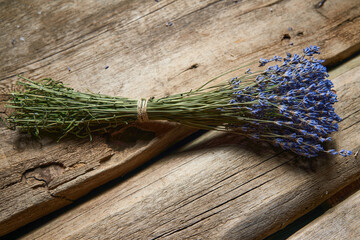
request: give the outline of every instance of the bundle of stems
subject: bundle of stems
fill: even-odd
[[[40,131],[44,131],[58,133],[63,137],[70,133],[80,137],[85,137],[90,136],[94,132],[103,132],[115,127],[132,123],[139,120],[139,100],[122,97],[113,97],[105,95],[90,93],[82,93],[66,86],[61,82],[55,81],[49,78],[36,82],[22,76],[18,76],[23,80],[16,83],[21,86],[25,91],[11,93],[11,104],[5,107],[16,109],[7,119],[11,126],[24,130],[39,136]],[[152,98],[147,101],[146,108],[146,112],[148,119],[155,120],[165,120],[181,123],[185,125],[202,129],[227,131],[223,126],[225,121],[228,123],[238,124],[240,119],[239,114],[231,111],[226,112],[222,112],[216,109],[228,104],[229,99],[233,93],[231,85],[227,83],[222,83],[205,89],[205,85],[194,91],[173,95],[158,99]]]
[[[219,84],[211,84],[216,78],[211,80],[196,90],[156,99],[131,99],[123,97],[114,97],[91,93],[82,93],[66,86],[62,83],[48,78],[36,83],[24,77],[17,83],[23,87],[22,91],[11,93],[11,98],[7,107],[15,110],[6,119],[10,126],[39,136],[40,132],[56,132],[63,137],[69,134],[73,134],[79,137],[91,136],[92,132],[105,131],[111,128],[132,123],[141,120],[166,120],[180,123],[192,127],[209,130],[229,131],[244,135],[251,138],[269,142],[286,150],[290,150],[300,155],[311,157],[317,156],[319,152],[324,152],[346,156],[351,155],[351,151],[342,150],[338,152],[333,149],[325,150],[322,146],[322,142],[332,140],[327,135],[338,129],[337,123],[342,119],[334,112],[333,103],[337,102],[336,95],[332,90],[333,86],[321,61],[311,57],[320,52],[317,46],[311,46],[303,50],[303,55],[293,55],[289,54],[284,58],[277,56],[271,59],[260,59],[260,66],[273,62],[282,62],[282,65],[274,65],[261,72],[252,73],[250,69],[244,74]]]

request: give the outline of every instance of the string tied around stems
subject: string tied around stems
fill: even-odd
[[[149,121],[148,115],[147,112],[147,108],[148,100],[142,98],[137,101],[137,120],[140,122],[144,122]]]

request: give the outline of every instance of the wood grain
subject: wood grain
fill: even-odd
[[[118,184],[92,199],[73,207],[70,211],[61,214],[25,235],[20,239],[91,239],[100,236],[107,239],[262,239],[280,229],[326,200],[343,187],[359,178],[360,174],[360,161],[352,157],[345,158],[323,156],[311,161],[306,158],[305,162],[310,163],[313,170],[300,168],[298,163],[301,159],[289,153],[267,145],[253,142],[235,135],[210,132],[173,154],[164,158],[130,178]],[[360,149],[360,139],[358,134],[360,130],[360,106],[359,102],[360,92],[360,61],[357,67],[333,79],[340,101],[336,105],[338,114],[344,119],[340,124],[340,131],[333,135],[336,149],[346,148],[355,151]]]
[[[0,175],[2,180],[0,184],[0,235],[6,233],[43,216],[53,211],[71,203],[91,190],[117,177],[125,174],[146,162],[173,144],[194,132],[195,129],[163,123],[146,123],[146,124],[131,126],[117,133],[103,137],[99,136],[95,137],[91,143],[89,140],[69,139],[59,144],[53,138],[34,139],[26,135],[19,135],[15,132],[11,133],[7,132],[1,140],[0,145],[1,170]]]
[[[360,192],[359,190],[347,199],[340,203],[340,204],[329,210],[323,215],[304,227],[289,238],[289,240],[312,239],[360,239]]]
[[[100,1],[45,1],[19,2],[5,0],[0,2],[0,91],[5,92],[16,80],[15,74],[21,74],[34,79],[49,77],[62,81],[80,91],[90,91],[113,95],[120,95],[134,98],[160,96],[188,90],[197,87],[209,79],[225,71],[255,60],[288,51],[300,51],[305,45],[316,44],[321,47],[328,64],[334,64],[359,50],[360,11],[357,3],[351,0],[326,2],[321,8],[315,8],[317,1],[248,0],[239,2],[231,1],[165,1],[108,1],[104,3]],[[59,208],[107,181],[121,175],[146,161],[171,144],[190,134],[193,130],[160,124],[156,126],[138,126],[125,133],[108,138],[99,136],[92,142],[70,139],[57,144],[52,139],[35,140],[4,129],[0,129],[0,175],[1,179],[0,206],[0,236]],[[172,27],[166,24],[172,22]]]

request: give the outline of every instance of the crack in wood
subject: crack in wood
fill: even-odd
[[[46,188],[50,182],[56,178],[57,178],[63,174],[65,170],[65,166],[61,163],[52,162],[44,165],[43,165],[26,170],[22,175],[21,179],[25,179],[25,183],[30,185],[33,189],[33,187],[38,187],[39,185],[35,182],[37,181],[45,182]],[[27,180],[32,179],[37,180],[34,182],[35,181],[29,181]]]
[[[254,165],[240,170],[226,177],[220,181],[212,185],[207,189],[209,189],[218,184],[227,180],[236,175],[240,173],[259,166],[264,163],[273,158],[278,156],[282,153],[285,151],[283,151],[270,157],[257,164]],[[186,203],[174,209],[175,210],[177,210],[199,199],[222,187],[223,187],[223,185],[219,185],[219,186],[205,193]],[[282,165],[284,164],[282,164],[278,166],[255,178],[251,179],[248,181],[240,185],[239,187],[243,186],[248,183],[257,178],[262,176],[271,171],[274,170]],[[196,193],[188,197],[188,199],[201,193],[199,192]],[[182,202],[184,202],[186,199],[182,201],[181,201],[178,205]]]
[[[221,209],[223,210],[220,210],[209,215],[198,220],[183,227],[170,232],[167,232],[154,238],[151,239],[153,240],[158,239],[163,237],[167,237],[181,231],[186,229],[196,224],[200,223],[200,222],[209,218],[223,211],[225,209]]]
[[[11,182],[2,186],[1,188],[0,186],[0,190],[2,190],[12,186],[13,185],[14,185],[20,182],[21,181],[13,181],[15,182]]]
[[[74,200],[67,198],[66,196],[56,195],[52,193],[51,192],[49,188],[49,182],[45,179],[39,178],[35,176],[24,176],[26,180],[30,179],[34,179],[35,180],[44,183],[41,185],[36,185],[31,187],[34,189],[41,187],[44,187],[49,195],[54,198],[57,198],[65,200],[70,202],[71,204]]]
[[[196,63],[186,69],[180,72],[174,76],[168,78],[168,81],[170,81],[176,78],[182,74],[190,70],[195,69],[199,67],[199,65],[200,64]],[[167,95],[169,95],[168,93]]]
[[[35,189],[39,187],[45,187],[45,185],[47,189],[48,187],[48,182],[44,179],[39,178],[35,176],[25,176],[26,182],[29,182],[26,180],[33,179],[37,181],[43,183],[41,184],[37,184],[30,187],[34,189]]]
[[[328,20],[330,20],[330,18],[328,17],[321,11],[317,8],[315,8],[315,12],[325,19]]]
[[[166,177],[170,175],[176,170],[181,167],[187,164],[195,159],[204,155],[206,155],[206,152],[202,153],[198,156],[196,156],[192,158],[184,163],[178,166],[171,171],[167,173],[161,177],[152,182],[145,185],[136,190],[137,191],[131,192],[123,197],[119,198],[122,199],[124,199],[144,189],[155,183],[160,181]]]
[[[209,209],[192,217],[187,221],[190,221],[200,216],[209,212],[226,204],[260,187],[273,180],[273,178],[272,178],[240,194]],[[169,231],[162,234],[152,239],[158,239],[162,237],[166,237],[174,234],[190,227],[206,219],[211,217],[220,212],[226,210],[224,209],[220,209],[220,210],[202,218],[196,221],[178,229]]]
[[[62,50],[58,51],[34,61],[21,66],[14,70],[14,71],[18,71],[17,70],[33,64],[41,62],[47,59],[69,50],[75,47],[79,46],[108,32],[116,28],[116,26],[110,27],[108,26],[112,25],[116,25],[116,22],[112,22],[99,27],[94,29],[93,30],[68,41],[68,42],[62,45],[56,47],[57,49],[63,47],[64,47]],[[152,11],[123,25],[118,29],[120,30],[135,22],[139,21],[139,20],[148,16],[170,5],[176,2],[178,0],[175,0],[171,2],[164,5],[159,8]],[[7,79],[17,76],[17,75],[26,73],[30,71],[29,69],[29,71],[25,71],[5,77],[0,79],[0,82]],[[48,65],[52,64],[52,62],[35,69],[31,69],[31,71],[33,71],[37,69],[42,68]],[[74,45],[73,43],[78,40],[82,40]],[[70,44],[73,44],[67,47],[65,46],[70,43]],[[92,36],[91,35],[97,32],[100,32],[96,34]],[[107,28],[103,31],[101,31],[105,28]]]
[[[196,9],[190,12],[175,19],[174,20],[174,21],[178,21],[179,20],[187,17],[191,15],[206,9],[213,5],[214,5],[220,2],[223,2],[223,0],[219,0],[212,2],[198,9]]]
[[[342,129],[342,131],[344,131],[358,124],[359,122],[360,124],[360,120],[358,121],[357,121],[354,123]]]
[[[270,7],[278,4],[282,2],[289,1],[287,0],[280,0],[276,1],[272,3],[266,5],[263,7]]]
[[[43,57],[39,59],[21,66],[13,71],[17,71],[20,69],[33,64],[41,62],[47,59],[69,50],[73,48],[81,45],[91,40],[96,38],[113,29],[117,27],[116,26],[111,29],[107,26],[111,24],[115,25],[114,23],[110,23],[99,27],[91,31],[79,36],[74,39],[70,39],[72,40],[67,43],[73,43],[77,40],[87,37],[88,38],[84,39],[78,43],[69,46],[65,48],[66,44],[63,44],[64,48],[59,51],[53,53]],[[177,1],[175,0],[149,13],[148,13],[141,17],[127,23],[120,27],[119,30],[143,18],[156,12]],[[195,10],[180,17],[174,20],[175,21],[179,20],[190,15],[194,14],[207,8],[213,5],[223,1],[224,0],[217,0],[217,1],[210,3],[205,6]],[[267,7],[272,6],[286,0],[279,0],[273,3],[268,4],[259,8],[255,8],[242,14],[245,14],[263,8]],[[1,78],[0,81],[2,81],[16,76],[19,74],[23,74],[29,71],[22,71],[22,72]],[[102,30],[102,29],[107,28],[103,32],[99,32],[97,35],[86,37],[89,35]],[[37,68],[38,69],[51,64],[52,63],[47,64]],[[61,46],[56,47],[60,48]]]
[[[111,154],[100,159],[99,162],[101,164],[103,164],[110,160],[115,154],[116,153],[111,153]]]
[[[249,183],[261,177],[278,168],[290,162],[290,160],[288,160],[281,164],[276,166],[276,167],[270,169],[251,179],[250,179],[247,181],[232,189],[225,192],[223,193],[225,194],[229,193]]]
[[[272,178],[257,186],[248,190],[245,192],[233,198],[214,207],[191,218],[190,220],[200,216],[225,204],[249,192],[273,180],[275,178]],[[290,162],[292,160],[289,160],[263,173],[256,177],[251,179],[240,185],[230,191],[225,192],[224,194],[231,192],[248,183],[280,167]],[[169,232],[161,235],[155,238],[154,239],[168,236],[176,232],[180,231],[197,223],[209,217],[210,216],[208,216],[196,222],[175,231]],[[202,197],[203,197],[211,192],[216,190],[217,188],[216,188],[204,194],[181,206],[176,208],[171,211],[175,211],[180,208]],[[285,151],[281,151],[283,152],[277,154],[270,157],[258,164],[255,165],[258,166],[270,159],[283,153]],[[167,223],[172,221],[170,220],[160,225],[164,225]],[[168,208],[170,207],[165,208],[162,212]],[[254,166],[250,167],[248,168],[253,168]],[[213,186],[216,185],[215,183]],[[214,215],[213,213],[211,216]],[[156,215],[160,213],[155,214]]]
[[[51,197],[65,200],[71,203],[72,203],[74,202],[75,201],[65,196],[60,195],[56,195],[52,193],[49,191],[49,193]]]
[[[195,69],[199,67],[199,65],[200,64],[196,63],[194,64],[187,69],[185,70],[190,70]]]
[[[33,64],[41,62],[49,58],[71,49],[87,42],[102,35],[107,32],[114,29],[117,26],[111,27],[109,29],[109,25],[116,25],[115,22],[111,22],[113,23],[106,24],[97,28],[93,30],[68,41],[68,42],[62,45],[55,47],[58,48],[64,47],[64,49],[55,52],[32,62],[26,63],[26,65],[22,65],[13,71],[17,71],[17,70]],[[177,1],[178,0],[174,0],[174,1],[164,5],[159,8],[152,11],[123,25],[118,29],[121,29],[139,20],[156,12],[168,6]],[[7,79],[17,76],[17,75],[26,73],[30,71],[29,69],[29,71],[25,71],[5,77],[0,79],[0,82]],[[48,65],[52,64],[52,62],[35,69],[31,69],[31,71],[41,68]],[[103,31],[98,33],[93,36],[91,36],[92,33],[93,34],[104,29],[105,28],[107,28]],[[72,44],[73,43],[77,40],[81,40],[82,38],[83,40],[75,44]],[[70,43],[71,45],[67,47],[65,46]],[[87,37],[89,34],[90,36],[91,37]]]
[[[359,15],[349,18],[346,19],[336,25],[329,30],[332,31],[342,27],[342,26],[347,24],[349,23],[353,23],[356,19],[360,18],[360,15]]]
[[[350,114],[343,118],[342,117],[342,121],[343,121],[352,116],[359,112],[360,112],[360,108],[359,110],[357,110],[354,112],[353,112]],[[355,98],[355,100],[356,100],[356,99]]]

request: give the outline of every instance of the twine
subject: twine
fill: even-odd
[[[140,122],[150,121],[149,120],[147,112],[147,106],[148,100],[146,99],[139,99],[137,103],[137,120]]]

